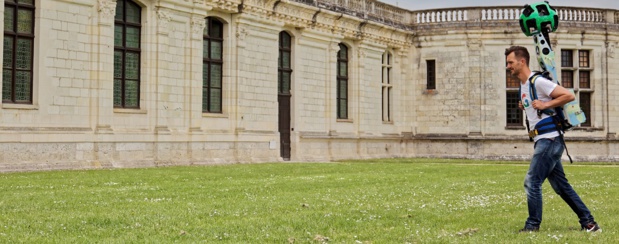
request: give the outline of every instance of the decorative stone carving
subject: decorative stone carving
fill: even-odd
[[[206,25],[205,18],[206,17],[200,16],[196,16],[191,18],[191,26],[192,38],[195,39],[202,39],[202,38],[204,34],[203,32]]]
[[[100,20],[99,18],[100,23],[107,23],[111,25],[113,23],[112,19],[114,18],[115,14],[116,4],[116,0],[98,0],[98,10],[100,18]]]
[[[606,45],[608,46],[607,53],[608,57],[613,58],[615,57],[615,44],[610,43]]]
[[[241,40],[241,42],[245,40],[246,36],[248,35],[248,31],[245,28],[241,27],[237,27],[236,37],[237,37],[240,42]]]
[[[158,27],[158,32],[161,34],[167,34],[168,32],[169,23],[171,20],[171,14],[168,9],[161,8],[157,8],[156,11]]]
[[[339,45],[340,44],[336,42],[332,42],[330,45],[330,50],[335,53],[338,53],[340,49]]]
[[[359,48],[358,53],[359,60],[360,59],[362,59],[366,58],[367,55],[365,51],[361,48]]]

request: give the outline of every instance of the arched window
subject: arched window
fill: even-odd
[[[340,42],[339,46],[340,50],[338,51],[337,58],[337,119],[348,119],[348,71],[349,67],[348,62],[348,47]]]
[[[279,37],[279,49],[278,72],[278,93],[284,95],[289,95],[291,87],[291,75],[292,71],[291,60],[291,37],[286,31],[281,31]]]
[[[140,89],[141,29],[141,7],[131,0],[118,0],[116,6],[114,36],[114,93],[113,97],[114,107],[125,108],[139,108],[140,93]]]
[[[209,113],[222,113],[222,96],[223,64],[223,23],[220,21],[212,17],[207,17],[205,28],[203,34],[203,94],[202,111]]]
[[[34,42],[35,7],[34,0],[14,0],[10,1],[5,1],[4,18],[4,34],[3,57],[3,73],[2,96],[2,101],[6,103],[17,103],[32,104],[33,84],[33,64]]]

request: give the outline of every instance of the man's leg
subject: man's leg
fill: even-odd
[[[531,230],[538,229],[542,220],[542,212],[543,206],[541,185],[552,171],[556,162],[552,160],[559,150],[561,154],[563,150],[562,144],[555,142],[558,140],[544,139],[540,139],[535,144],[535,150],[529,169],[525,178],[524,186],[527,196],[527,200],[529,216],[526,220],[524,230],[531,229]]]
[[[558,162],[548,177],[549,182],[554,190],[570,207],[577,215],[580,223],[582,227],[586,227],[589,224],[595,224],[594,218],[587,207],[568,181],[565,175],[561,160],[559,155]]]

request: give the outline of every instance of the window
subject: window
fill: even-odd
[[[345,45],[340,43],[339,46],[340,50],[338,51],[337,58],[337,105],[337,119],[348,119],[348,49]]]
[[[426,89],[428,90],[432,90],[436,89],[436,71],[435,60],[426,60],[427,74],[427,82]]]
[[[291,87],[291,75],[292,71],[291,66],[291,36],[287,32],[281,31],[279,38],[279,49],[278,72],[278,93],[282,95],[289,95]]]
[[[203,90],[202,111],[209,113],[222,113],[222,107],[223,55],[223,23],[220,21],[212,17],[207,17],[203,37]]]
[[[561,85],[567,88],[573,89],[576,96],[583,111],[587,117],[587,121],[580,126],[585,127],[590,127],[591,125],[592,114],[590,114],[591,108],[591,99],[594,91],[591,82],[591,75],[593,68],[591,61],[591,55],[589,50],[573,50],[565,49],[561,51]],[[573,61],[577,59],[577,63]]]
[[[510,126],[515,127],[521,127],[523,124],[523,114],[522,110],[520,110],[518,105],[520,100],[519,87],[520,89],[520,82],[516,77],[512,76],[510,71],[506,69],[506,124],[509,128]]]
[[[392,69],[393,65],[392,54],[388,51],[383,54],[382,59],[382,80],[381,84],[382,90],[382,120],[386,122],[392,121],[391,114],[391,110],[392,88],[393,88],[392,81]]]
[[[114,37],[114,76],[113,99],[114,107],[123,108],[139,108],[140,92],[140,66],[141,52],[140,48],[141,40],[141,8],[134,2],[130,0],[118,0],[116,5]]]
[[[3,69],[2,101],[6,103],[13,103],[32,104],[33,100],[33,72],[34,34],[34,19],[35,9],[34,0],[14,0],[10,1],[5,1],[4,18]]]

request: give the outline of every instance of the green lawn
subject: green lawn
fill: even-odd
[[[544,220],[540,233],[518,234],[527,216],[526,199],[522,184],[528,164],[524,162],[500,162],[461,160],[415,159],[396,159],[391,160],[349,161],[333,163],[286,163],[132,169],[11,173],[0,174],[0,243],[20,242],[33,243],[213,243],[455,243],[610,243],[619,240],[619,235],[615,228],[619,222],[619,167],[612,165],[576,163],[564,166],[568,177],[604,230],[600,233],[580,232],[576,216],[552,190],[548,183],[544,184]]]

